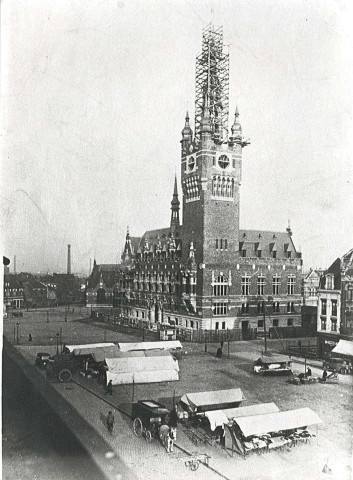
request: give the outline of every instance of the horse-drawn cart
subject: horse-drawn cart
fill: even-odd
[[[159,429],[161,425],[169,423],[170,412],[165,406],[154,400],[139,400],[138,402],[133,404],[132,412],[133,424],[133,431],[136,436],[140,437],[144,437],[146,441],[151,442],[152,438],[159,438]]]

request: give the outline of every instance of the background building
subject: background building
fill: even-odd
[[[353,340],[353,249],[340,258],[337,258],[329,268],[324,273],[320,281],[320,287],[318,290],[318,307],[317,316],[318,356],[321,358],[327,355],[338,342],[340,339]]]

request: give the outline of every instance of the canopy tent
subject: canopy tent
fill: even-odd
[[[248,416],[259,415],[269,413],[279,412],[279,409],[275,403],[261,403],[263,404],[258,404],[242,407],[231,409],[223,410],[228,419],[233,419]]]
[[[91,354],[92,357],[95,362],[100,363],[104,362],[106,358],[119,358],[140,357],[163,356],[169,356],[171,355],[169,351],[163,350],[138,351],[132,351],[122,352],[118,346],[111,347],[104,347],[95,349]]]
[[[341,339],[331,352],[332,353],[353,357],[353,342],[351,341],[343,340]]]
[[[181,402],[188,406],[195,412],[204,412],[214,410],[219,410],[229,408],[236,407],[245,399],[240,388],[231,389],[206,392],[198,392],[185,394],[181,399]]]
[[[164,341],[150,342],[128,343],[119,343],[120,350],[123,352],[129,351],[148,350],[156,349],[159,350],[182,349],[182,344],[177,340],[173,341]]]
[[[254,435],[263,435],[268,433],[288,430],[305,427],[311,425],[322,423],[322,421],[318,415],[308,407],[299,409],[287,411],[268,413],[261,415],[254,415],[235,419],[234,422],[238,425],[245,438]]]
[[[80,355],[80,353],[76,353],[75,350],[78,351],[86,349],[93,350],[96,348],[105,347],[115,346],[115,344],[111,342],[107,342],[109,343],[97,343],[93,344],[73,345],[65,345],[65,349],[69,350],[70,353],[75,353],[76,355]]]
[[[214,410],[205,412],[205,416],[208,418],[210,425],[212,431],[218,426],[222,426],[230,421],[235,418],[238,418],[246,416],[257,415],[267,413],[279,412],[279,408],[273,403],[265,403],[263,404],[258,404],[244,407],[232,408],[220,410]]]
[[[257,359],[254,363],[255,364],[262,365],[260,364],[266,365],[277,364],[281,364],[291,362],[291,361],[290,357],[283,355],[274,355],[270,356],[263,356]]]
[[[217,426],[222,426],[222,428],[224,424],[228,423],[228,419],[226,415],[223,410],[215,410],[211,411],[205,412],[205,416],[208,418],[210,425],[211,430],[214,431]]]
[[[179,380],[179,368],[178,361],[174,360],[171,356],[154,356],[150,357],[111,358],[107,358],[106,361],[108,367],[107,376],[107,383],[111,380],[113,385],[137,383],[150,383],[168,381],[175,381]]]

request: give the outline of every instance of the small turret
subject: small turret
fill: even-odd
[[[182,137],[181,142],[183,151],[184,150],[186,150],[188,146],[192,143],[193,139],[193,132],[190,126],[190,120],[188,110],[186,113],[185,121],[185,125],[181,133],[182,133]]]
[[[233,124],[231,128],[232,136],[233,137],[241,137],[242,133],[242,129],[240,124],[238,121],[239,114],[238,107],[236,106],[234,123]]]
[[[175,176],[174,188],[173,197],[171,203],[171,217],[170,228],[173,235],[174,235],[178,227],[179,229],[180,223],[179,216],[180,202],[178,198],[177,179],[176,174]]]

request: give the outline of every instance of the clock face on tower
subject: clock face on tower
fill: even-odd
[[[218,165],[223,169],[227,168],[229,164],[229,159],[227,155],[221,155],[218,160]]]
[[[190,156],[188,160],[188,168],[190,171],[194,169],[195,165],[195,160],[194,156]]]

